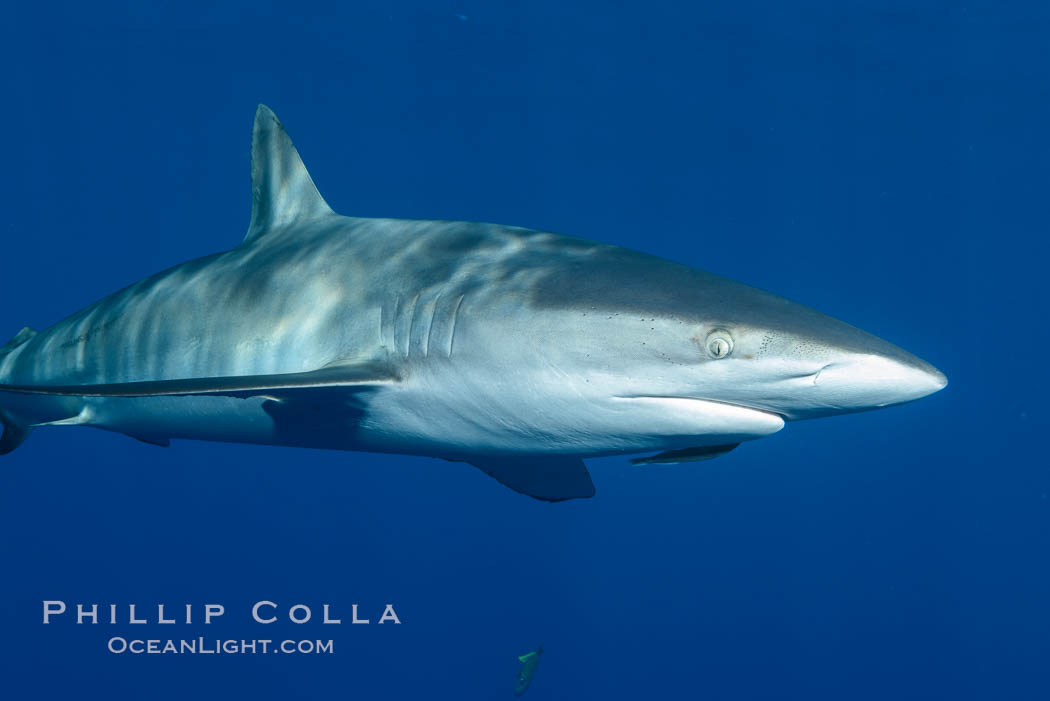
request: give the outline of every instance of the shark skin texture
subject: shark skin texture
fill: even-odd
[[[39,426],[85,426],[114,431],[160,446],[176,438],[419,455],[472,464],[514,490],[548,502],[592,496],[595,490],[583,458],[656,452],[632,461],[640,465],[704,461],[727,453],[741,443],[775,433],[788,421],[861,411],[912,401],[944,388],[947,379],[930,364],[875,336],[768,292],[640,252],[547,232],[485,223],[342,217],[323,200],[284,128],[271,110],[260,104],[253,126],[251,168],[253,206],[247,237],[231,250],[183,263],[116,292],[40,332],[25,328],[0,350],[0,455],[14,450]]]

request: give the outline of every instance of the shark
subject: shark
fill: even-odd
[[[646,253],[545,231],[487,223],[352,217],[335,214],[320,194],[280,120],[262,104],[254,118],[251,146],[252,211],[246,237],[232,249],[186,262],[117,291],[40,332],[26,327],[0,350],[0,455],[12,452],[38,427],[83,426],[121,433],[157,446],[185,439],[415,455],[471,464],[510,488],[545,502],[590,497],[596,490],[583,459],[624,454],[640,466],[705,461],[783,429],[786,422],[873,409],[912,401],[942,389],[948,381],[935,367],[887,341],[778,295]]]
[[[540,657],[543,653],[543,648],[541,644],[538,649],[527,653],[518,657],[521,667],[515,679],[514,695],[519,696],[523,695],[530,685],[538,667]]]

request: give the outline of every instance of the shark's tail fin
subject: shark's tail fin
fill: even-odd
[[[0,455],[10,453],[23,443],[30,433],[31,427],[21,422],[10,412],[0,408],[0,422],[3,432],[0,436]],[[36,336],[37,332],[30,327],[25,327],[6,344],[0,348],[0,363],[3,358]]]

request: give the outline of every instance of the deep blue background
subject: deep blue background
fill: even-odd
[[[519,496],[469,467],[420,458],[179,442],[165,450],[96,430],[42,430],[0,464],[0,697],[213,698],[496,699],[509,697],[518,655],[543,642],[547,650],[529,697],[537,699],[1034,699],[1050,695],[1050,475],[1046,459],[1048,194],[1050,190],[1050,11],[1045,3],[778,3],[494,3],[464,0],[421,5],[383,2],[207,4],[128,2],[122,9],[8,8],[0,32],[2,111],[0,335],[48,325],[101,296],[172,264],[237,245],[249,221],[248,140],[255,105],[266,101],[284,121],[326,199],[343,214],[483,220],[554,230],[644,250],[779,292],[893,341],[938,365],[952,381],[944,392],[906,407],[797,424],[712,463],[637,470],[620,458],[592,462],[597,498],[552,506]],[[332,656],[213,657],[109,655],[104,642],[114,633],[152,637],[335,638]],[[227,616],[213,626],[41,626],[40,601],[226,604]],[[259,598],[336,607],[346,620],[353,601],[374,612],[393,601],[402,626],[249,625],[248,605]]]

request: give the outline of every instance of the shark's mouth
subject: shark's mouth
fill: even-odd
[[[690,401],[701,402],[699,403],[722,405],[746,410],[759,412],[784,419],[785,415],[780,412],[764,407],[741,402],[683,395],[622,395],[617,398],[628,399],[664,399]]]
[[[784,425],[784,417],[777,413],[767,410],[724,401],[695,397],[664,395],[620,395],[613,398],[618,401],[631,402],[655,415],[665,415],[668,419],[668,424],[680,424],[688,427],[688,435],[730,437],[744,439],[761,437],[779,431]]]

